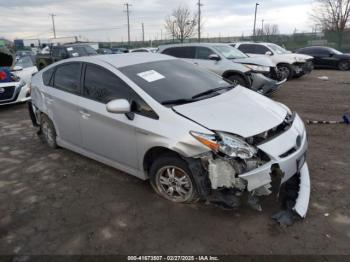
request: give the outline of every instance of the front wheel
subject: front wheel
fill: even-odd
[[[189,203],[194,202],[198,199],[198,195],[194,180],[191,172],[188,167],[187,163],[179,157],[169,155],[171,156],[165,156],[158,159],[153,163],[150,169],[150,182],[155,192],[164,198],[174,202],[183,203]]]
[[[246,80],[245,82],[244,78],[238,75],[232,75],[227,78],[227,79],[233,83],[235,85],[240,85],[246,87],[247,87]]]
[[[277,67],[280,74],[284,79],[288,79],[289,80],[293,78],[294,76],[294,71],[291,65],[287,64],[280,64],[282,65],[278,65]]]
[[[341,61],[338,65],[338,69],[342,71],[346,71],[350,69],[350,62],[345,61]]]

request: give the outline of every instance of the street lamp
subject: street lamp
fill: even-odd
[[[259,5],[259,3],[256,3],[255,8],[255,12],[254,25],[253,34],[254,38],[256,35],[256,21],[257,13],[257,9]]]

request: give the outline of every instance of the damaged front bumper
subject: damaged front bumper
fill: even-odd
[[[300,171],[300,180],[298,196],[295,201],[295,206],[293,207],[293,211],[295,211],[300,217],[305,218],[307,213],[309,203],[310,195],[310,189],[311,185],[310,180],[309,171],[307,163],[305,163]]]
[[[282,84],[286,82],[286,79],[279,81],[277,81],[266,76],[262,74],[254,73],[255,74],[251,74],[252,84],[251,89],[263,95],[270,95],[278,90],[282,85]]]
[[[280,193],[287,187],[289,191],[287,195],[293,195],[293,198],[288,198],[288,205],[284,205],[291,213],[295,213],[304,218],[307,212],[310,195],[310,180],[308,166],[306,162],[306,155],[308,144],[304,124],[297,114],[295,113],[293,121],[288,128],[281,133],[266,140],[256,146],[259,150],[268,156],[268,160],[261,161],[257,160],[252,164],[249,160],[238,162],[232,158],[218,157],[214,155],[202,157],[201,160],[207,164],[208,181],[211,188],[207,199],[211,200],[210,194],[215,196],[214,202],[224,199],[224,193],[227,197],[226,200],[227,206],[234,202],[233,208],[237,207],[237,199],[244,192],[248,192],[250,197],[248,201],[257,203],[257,197],[267,195],[274,193],[280,197]],[[243,163],[250,171],[246,172],[238,167]],[[256,209],[261,210],[258,206]]]
[[[294,70],[295,75],[297,76],[301,76],[306,74],[310,74],[314,68],[312,59],[307,61],[303,63],[299,62],[293,64]]]

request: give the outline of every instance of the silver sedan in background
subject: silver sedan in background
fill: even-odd
[[[159,195],[171,201],[184,203],[205,200],[225,208],[236,208],[240,205],[241,195],[248,194],[248,202],[257,208],[259,196],[273,194],[280,195],[281,190],[286,190],[287,211],[305,217],[308,206],[310,191],[309,171],[306,161],[307,139],[304,125],[298,114],[292,112],[285,106],[248,89],[240,86],[235,86],[215,74],[175,58],[158,54],[135,53],[131,54],[95,56],[68,59],[52,65],[36,74],[32,82],[32,101],[29,107],[34,125],[40,128],[41,135],[51,148],[63,147],[121,170],[144,180],[149,179],[152,186]]]

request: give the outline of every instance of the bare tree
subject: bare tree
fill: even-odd
[[[265,23],[264,28],[257,29],[256,34],[258,36],[262,39],[269,40],[280,33],[279,28],[280,27],[276,24],[266,24]]]
[[[182,42],[186,39],[189,38],[195,34],[195,30],[197,26],[197,16],[196,14],[192,15],[190,11],[187,7],[183,6],[179,6],[179,7],[174,10],[173,9],[172,15],[167,17],[165,23],[165,27],[166,29],[173,38],[174,39],[176,38]]]
[[[317,0],[318,4],[313,11],[312,17],[314,21],[322,26],[324,31],[329,31],[336,32],[338,36],[338,46],[341,47],[343,39],[343,34],[349,23],[350,13],[350,0]]]

